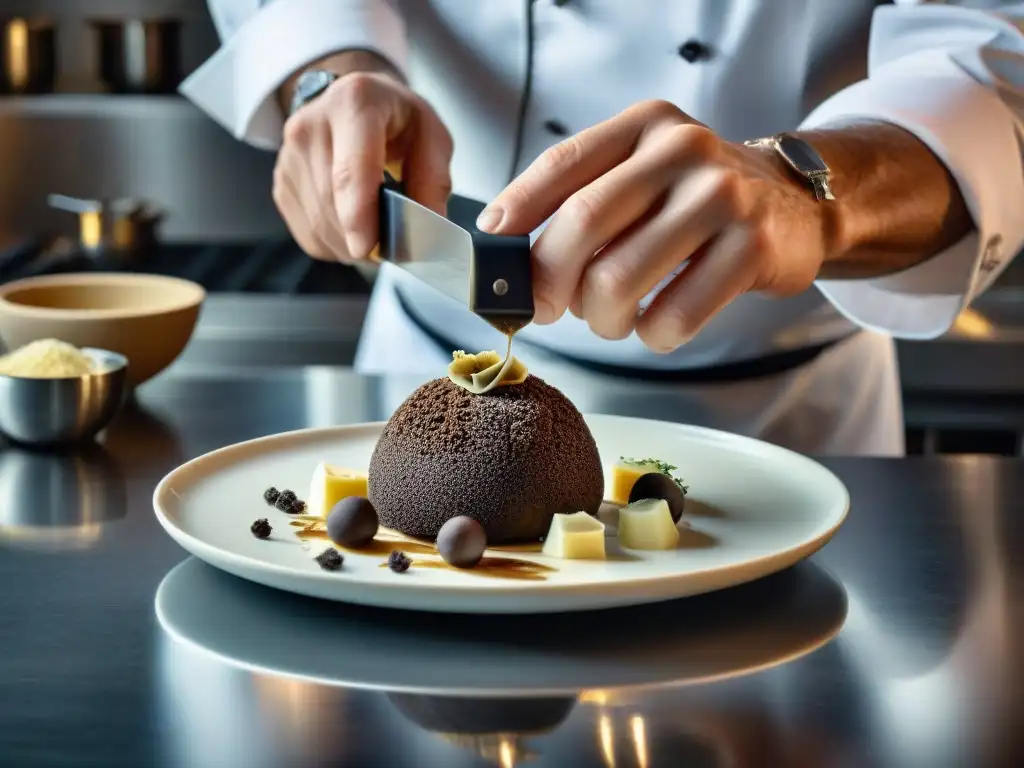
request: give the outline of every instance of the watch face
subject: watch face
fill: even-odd
[[[309,99],[323,91],[334,79],[329,73],[322,71],[311,71],[303,74],[300,78],[297,89],[305,99]]]
[[[299,108],[310,101],[321,93],[339,77],[331,72],[317,70],[303,73],[296,83],[291,109],[293,113]]]
[[[782,152],[796,167],[801,172],[807,174],[817,174],[824,173],[829,170],[823,159],[807,142],[788,135],[778,137],[779,147]]]

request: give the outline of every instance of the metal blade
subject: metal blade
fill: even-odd
[[[381,258],[403,269],[439,291],[469,307],[471,295],[471,272],[474,255],[473,240],[468,231],[394,190],[384,187],[381,196],[381,217],[380,252]]]
[[[532,291],[530,242],[529,236],[500,236],[483,233],[475,228],[475,217],[483,207],[482,203],[453,195],[449,202],[450,219],[441,216],[405,196],[399,183],[387,176],[380,193],[380,257],[403,269],[439,291],[457,300],[503,333],[514,333],[532,321],[534,314]]]

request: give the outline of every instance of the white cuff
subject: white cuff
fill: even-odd
[[[870,78],[841,91],[816,109],[801,125],[805,129],[862,119],[883,120],[908,130],[928,146],[947,167],[960,188],[976,227],[962,241],[915,267],[893,275],[870,280],[818,281],[818,287],[843,315],[864,328],[908,339],[931,339],[947,332],[960,312],[995,279],[1024,243],[1024,180],[1014,114],[991,89],[969,76],[943,50],[917,51],[875,69]]]
[[[238,138],[256,146],[271,149],[279,147],[284,119],[275,98],[277,88],[298,69],[319,58],[344,50],[361,49],[375,52],[386,59],[401,72],[405,72],[407,52],[404,21],[388,0],[275,0],[247,20],[237,32],[225,41],[221,48],[180,85],[180,92]]]

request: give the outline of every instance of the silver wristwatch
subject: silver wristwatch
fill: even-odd
[[[289,107],[288,117],[292,115],[300,108],[320,95],[334,82],[341,77],[336,73],[324,70],[310,70],[301,74],[297,79]]]
[[[794,172],[806,179],[812,186],[817,200],[835,200],[830,183],[831,171],[820,155],[807,141],[788,133],[781,133],[776,136],[744,142],[746,145],[755,147],[764,146],[770,147],[782,157]]]

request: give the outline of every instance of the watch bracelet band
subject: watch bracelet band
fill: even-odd
[[[744,145],[752,147],[769,147],[785,160],[791,171],[805,179],[811,186],[817,201],[832,201],[836,200],[831,187],[830,171],[826,166],[824,170],[812,172],[801,170],[782,148],[780,139],[784,137],[801,142],[809,148],[813,149],[807,141],[786,133],[773,136],[745,141]]]

